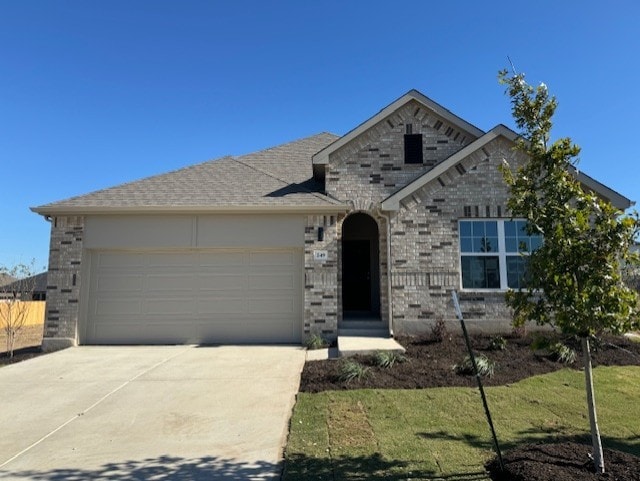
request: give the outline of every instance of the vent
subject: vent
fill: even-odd
[[[422,138],[422,134],[406,134],[404,137],[404,142],[405,164],[423,164]],[[410,123],[406,126],[409,127]]]

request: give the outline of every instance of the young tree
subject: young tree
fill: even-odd
[[[543,234],[543,245],[528,256],[526,280],[528,288],[507,292],[507,302],[514,311],[514,325],[521,326],[528,320],[555,326],[564,333],[578,336],[581,340],[585,367],[585,381],[593,447],[593,458],[596,471],[604,473],[604,463],[594,397],[589,339],[604,332],[620,334],[640,327],[638,293],[624,283],[621,267],[638,264],[638,256],[629,250],[640,227],[637,214],[626,216],[593,192],[583,189],[577,178],[577,156],[581,150],[567,137],[551,143],[550,134],[557,102],[543,83],[535,88],[526,83],[523,74],[509,75],[505,69],[499,73],[499,78],[511,100],[513,116],[522,137],[516,147],[528,156],[528,161],[514,172],[507,164],[502,167],[504,177],[512,192],[508,205],[512,216],[527,219],[527,234]]]
[[[10,283],[0,286],[0,328],[5,332],[6,342],[6,350],[10,358],[13,357],[15,342],[19,333],[25,325],[27,321],[31,304],[32,296],[35,286],[35,281],[33,263],[31,265],[19,264],[10,269],[0,268],[0,274],[17,279]]]

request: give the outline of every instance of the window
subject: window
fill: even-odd
[[[542,237],[538,235],[527,235],[525,228],[527,221],[519,220],[461,220],[459,224],[459,232],[461,263],[462,283],[463,289],[503,289],[524,287],[526,271],[526,256],[531,252],[539,248],[542,243]]]

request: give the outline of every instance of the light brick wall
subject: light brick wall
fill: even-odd
[[[342,147],[331,155],[326,172],[326,188],[327,194],[344,201],[350,202],[354,210],[373,211],[379,203],[395,191],[475,139],[470,135],[455,128],[439,117],[429,112],[417,102],[411,101],[392,115]],[[406,126],[410,122],[414,134],[423,134],[423,145],[424,165],[404,164],[404,137]]]
[[[509,191],[498,168],[505,159],[515,167],[522,159],[521,155],[513,151],[511,143],[500,137],[465,159],[440,178],[444,186],[437,179],[429,183],[403,202],[399,211],[392,219],[392,273],[394,324],[397,333],[415,333],[427,331],[436,320],[456,322],[451,296],[452,289],[461,290],[458,220],[465,217],[465,207],[471,212],[471,218],[510,218],[506,208]],[[504,293],[481,291],[474,292],[462,291],[459,296],[464,317],[475,329],[491,331],[508,329],[511,321],[511,313],[504,302]]]
[[[506,205],[509,193],[498,167],[505,159],[516,165],[520,154],[515,153],[509,141],[499,138],[491,142],[403,201],[400,211],[391,214],[391,289],[394,333],[415,333],[427,331],[436,320],[455,321],[450,291],[461,287],[458,235],[458,219],[465,217],[465,206],[470,210],[471,217],[507,218]],[[326,170],[326,192],[333,197],[346,202],[351,208],[350,212],[365,212],[377,220],[380,235],[381,313],[383,320],[388,321],[386,219],[379,212],[380,202],[403,186],[415,179],[474,140],[473,136],[457,129],[415,102],[411,102],[331,155]],[[465,292],[460,293],[461,307],[472,328],[491,331],[510,328],[511,313],[504,302],[504,294],[496,292]],[[404,164],[404,135],[410,122],[414,133],[423,133],[423,165]],[[335,289],[337,296],[337,323],[341,320],[342,305],[341,298],[341,218],[336,232],[337,278]]]
[[[337,337],[338,319],[338,257],[337,216],[327,216],[309,215],[306,220],[304,257],[305,271],[304,316],[303,340],[314,334],[318,335],[330,341],[334,341]],[[327,257],[326,261],[318,261],[314,259],[314,251],[327,251]],[[324,229],[323,240],[318,240],[319,229]]]
[[[43,350],[52,350],[77,344],[77,328],[79,312],[81,280],[81,267],[83,247],[84,225],[84,218],[79,216],[57,217],[51,219],[51,231],[45,322],[43,345]]]

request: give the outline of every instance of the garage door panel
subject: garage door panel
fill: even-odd
[[[148,292],[158,292],[169,293],[179,291],[189,291],[194,289],[193,280],[194,282],[193,274],[186,273],[167,273],[163,274],[157,273],[147,276],[147,284],[146,288]]]
[[[259,274],[250,276],[249,283],[250,289],[285,290],[290,290],[295,288],[295,279],[293,274],[289,273],[273,273],[271,274]]]
[[[301,282],[302,272],[302,252],[296,249],[282,250],[220,249],[215,251],[149,252],[92,252],[90,284],[84,343],[152,344],[157,343],[205,343],[300,342],[302,318]]]
[[[255,251],[250,253],[250,264],[254,266],[293,266],[295,263],[294,252],[280,252],[276,253]]]
[[[142,312],[142,302],[140,299],[113,298],[109,299],[98,299],[95,303],[95,312],[97,316],[100,316],[118,318],[123,316],[140,315]]]
[[[239,315],[244,316],[248,311],[248,300],[244,297],[240,298],[218,297],[217,298],[197,299],[198,313],[204,315],[208,315],[217,317],[225,315]]]
[[[293,314],[295,311],[295,306],[294,301],[290,298],[274,298],[270,297],[268,298],[252,298],[249,302],[249,312],[253,314]]]
[[[128,267],[142,267],[144,264],[144,258],[130,253],[101,253],[97,263],[98,267],[110,269],[117,269],[121,267],[127,268]]]
[[[112,323],[114,324],[100,325],[96,326],[95,332],[95,336],[100,339],[102,343],[111,343],[116,344],[123,343],[122,340],[127,339],[130,344],[136,343],[145,338],[145,335],[147,330],[144,326],[134,325],[130,323]]]
[[[247,289],[248,285],[248,280],[247,275],[241,274],[242,275],[234,274],[223,274],[215,275],[210,273],[198,276],[198,289],[201,291],[234,291],[239,290],[243,291]]]
[[[129,275],[122,275],[118,276],[112,275],[105,275],[98,279],[98,288],[101,292],[118,294],[138,291],[142,291],[144,286],[144,277],[140,275],[135,275],[131,274]]]
[[[158,268],[167,270],[171,268],[182,267],[190,268],[194,263],[193,256],[186,256],[181,253],[159,253],[157,254],[148,254],[144,257],[147,259],[147,265],[152,268]]]
[[[198,254],[198,264],[203,267],[214,267],[237,266],[247,265],[248,259],[248,252],[238,252],[223,251],[216,253]]]
[[[191,299],[186,299],[178,297],[174,298],[161,298],[145,300],[144,305],[144,312],[149,315],[154,316],[170,316],[174,319],[176,315],[180,316],[184,313],[191,311],[193,302]]]
[[[239,322],[238,320],[220,321],[214,324],[208,323],[202,323],[198,325],[198,329],[197,336],[202,339],[201,343],[258,343],[287,342],[299,342],[298,337],[289,322],[279,319],[269,321],[269,325],[259,321],[247,321]],[[274,331],[279,332],[283,339],[274,342],[273,333]]]

